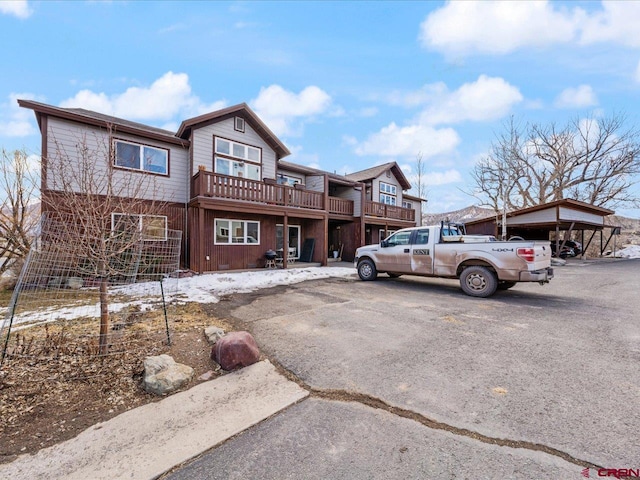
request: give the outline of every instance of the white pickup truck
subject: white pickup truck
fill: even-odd
[[[538,282],[542,285],[549,282],[553,275],[551,265],[551,250],[549,241],[496,241],[495,237],[483,235],[466,235],[463,224],[443,224],[436,226],[425,226],[402,229],[392,234],[379,244],[360,247],[356,251],[355,264],[359,277],[366,281],[376,279],[378,272],[386,272],[391,278],[406,274],[432,277],[459,278],[462,290],[470,296],[481,297],[491,296],[497,289],[509,289],[518,282]]]

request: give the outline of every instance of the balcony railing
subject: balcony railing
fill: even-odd
[[[199,170],[192,179],[192,195],[197,196],[202,196],[285,206],[290,206],[320,210],[324,210],[322,193],[295,188],[289,186],[269,183],[238,177],[217,174]]]
[[[415,221],[415,210],[396,206],[389,205],[377,202],[365,201],[365,215],[371,216],[409,221]]]
[[[354,212],[354,202],[351,200],[342,199],[337,197],[329,197],[329,213],[346,215],[353,216]]]

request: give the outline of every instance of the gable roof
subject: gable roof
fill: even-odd
[[[172,132],[164,129],[158,128],[96,112],[80,108],[66,108],[58,107],[30,100],[19,99],[18,103],[20,107],[31,109],[35,112],[39,125],[41,124],[41,115],[47,115],[90,125],[101,127],[114,126],[117,131],[136,135],[184,146],[188,146],[189,142],[179,138]]]
[[[359,182],[348,178],[344,175],[321,170],[284,161],[279,161],[278,164],[283,169],[307,175],[327,175],[330,180],[335,183],[339,183],[343,185],[352,186],[356,186]]]
[[[390,170],[398,180],[403,190],[410,190],[411,185],[396,162],[394,161],[354,173],[346,175],[347,178],[354,181],[362,182],[375,179],[379,177],[386,172]]]
[[[246,120],[252,127],[278,154],[278,158],[283,158],[291,153],[287,148],[250,108],[246,103],[236,105],[188,119],[182,122],[175,136],[188,140],[192,129],[202,127],[235,116],[240,116]]]

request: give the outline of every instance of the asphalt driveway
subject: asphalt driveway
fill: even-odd
[[[388,478],[579,478],[583,467],[611,469],[640,468],[640,261],[575,262],[556,270],[556,277],[550,285],[522,284],[485,300],[464,296],[455,281],[406,277],[392,279],[382,275],[374,282],[362,282],[354,278],[316,281],[236,296],[216,305],[216,314],[236,321],[252,332],[264,353],[312,393],[310,398],[233,439],[173,474],[173,478],[197,478],[205,470],[211,478],[234,478],[234,472],[260,478]]]

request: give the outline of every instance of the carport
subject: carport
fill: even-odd
[[[611,210],[571,199],[560,200],[515,211],[506,214],[506,238],[518,237],[534,240],[549,240],[553,232],[556,245],[556,251],[561,251],[566,241],[570,239],[573,232],[580,232],[580,241],[583,246],[583,256],[599,231],[600,237],[600,255],[602,255],[613,236],[620,233],[620,227],[605,224],[605,218],[615,213]],[[494,235],[499,238],[502,231],[503,215],[466,222],[467,233]],[[585,244],[585,231],[588,236]]]

